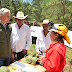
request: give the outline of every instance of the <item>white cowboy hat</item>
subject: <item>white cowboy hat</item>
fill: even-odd
[[[17,16],[12,16],[15,18],[20,19],[24,19],[29,15],[24,16],[24,13],[22,11],[18,11],[16,15]]]
[[[46,18],[45,21],[44,19],[42,23],[39,23],[40,27],[41,26],[44,24],[48,24],[49,22],[48,18],[47,20]]]

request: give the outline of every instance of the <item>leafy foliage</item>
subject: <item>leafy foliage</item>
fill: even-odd
[[[32,21],[36,20],[37,22],[41,22],[44,20],[42,19],[47,19],[51,20],[56,23],[62,23],[66,25],[71,31],[72,29],[72,24],[71,26],[72,20],[72,2],[68,0],[32,0],[32,1],[31,5],[29,2],[24,2],[24,0],[0,0],[0,5],[1,9],[3,7],[10,9],[11,13],[11,17],[15,15],[17,15],[15,14],[19,11],[23,11],[25,15],[27,15],[29,16],[25,19],[28,21]]]
[[[24,63],[26,63],[30,64],[35,65],[38,59],[37,56],[34,57],[30,55],[29,54],[26,58],[22,59],[23,64]]]

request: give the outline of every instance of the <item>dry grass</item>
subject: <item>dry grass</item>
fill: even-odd
[[[66,65],[64,69],[64,72],[72,72],[72,48],[67,47],[66,60]]]

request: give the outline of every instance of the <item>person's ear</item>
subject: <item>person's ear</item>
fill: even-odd
[[[60,34],[56,34],[56,37],[60,36],[58,35]]]
[[[15,18],[15,21],[17,21],[17,18]]]

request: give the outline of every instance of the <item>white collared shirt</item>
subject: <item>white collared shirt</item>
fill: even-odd
[[[19,52],[23,50],[24,49],[28,50],[30,48],[32,40],[31,35],[30,28],[25,24],[23,24],[19,30],[17,23],[13,23],[12,25],[11,23],[12,28],[11,39],[11,48],[14,48],[14,52],[18,53]]]
[[[46,36],[45,38],[44,34],[42,30],[38,37],[36,41],[36,52],[39,52],[39,50],[43,52],[44,54],[46,50],[46,48],[47,50],[52,42],[50,38],[50,31]]]

